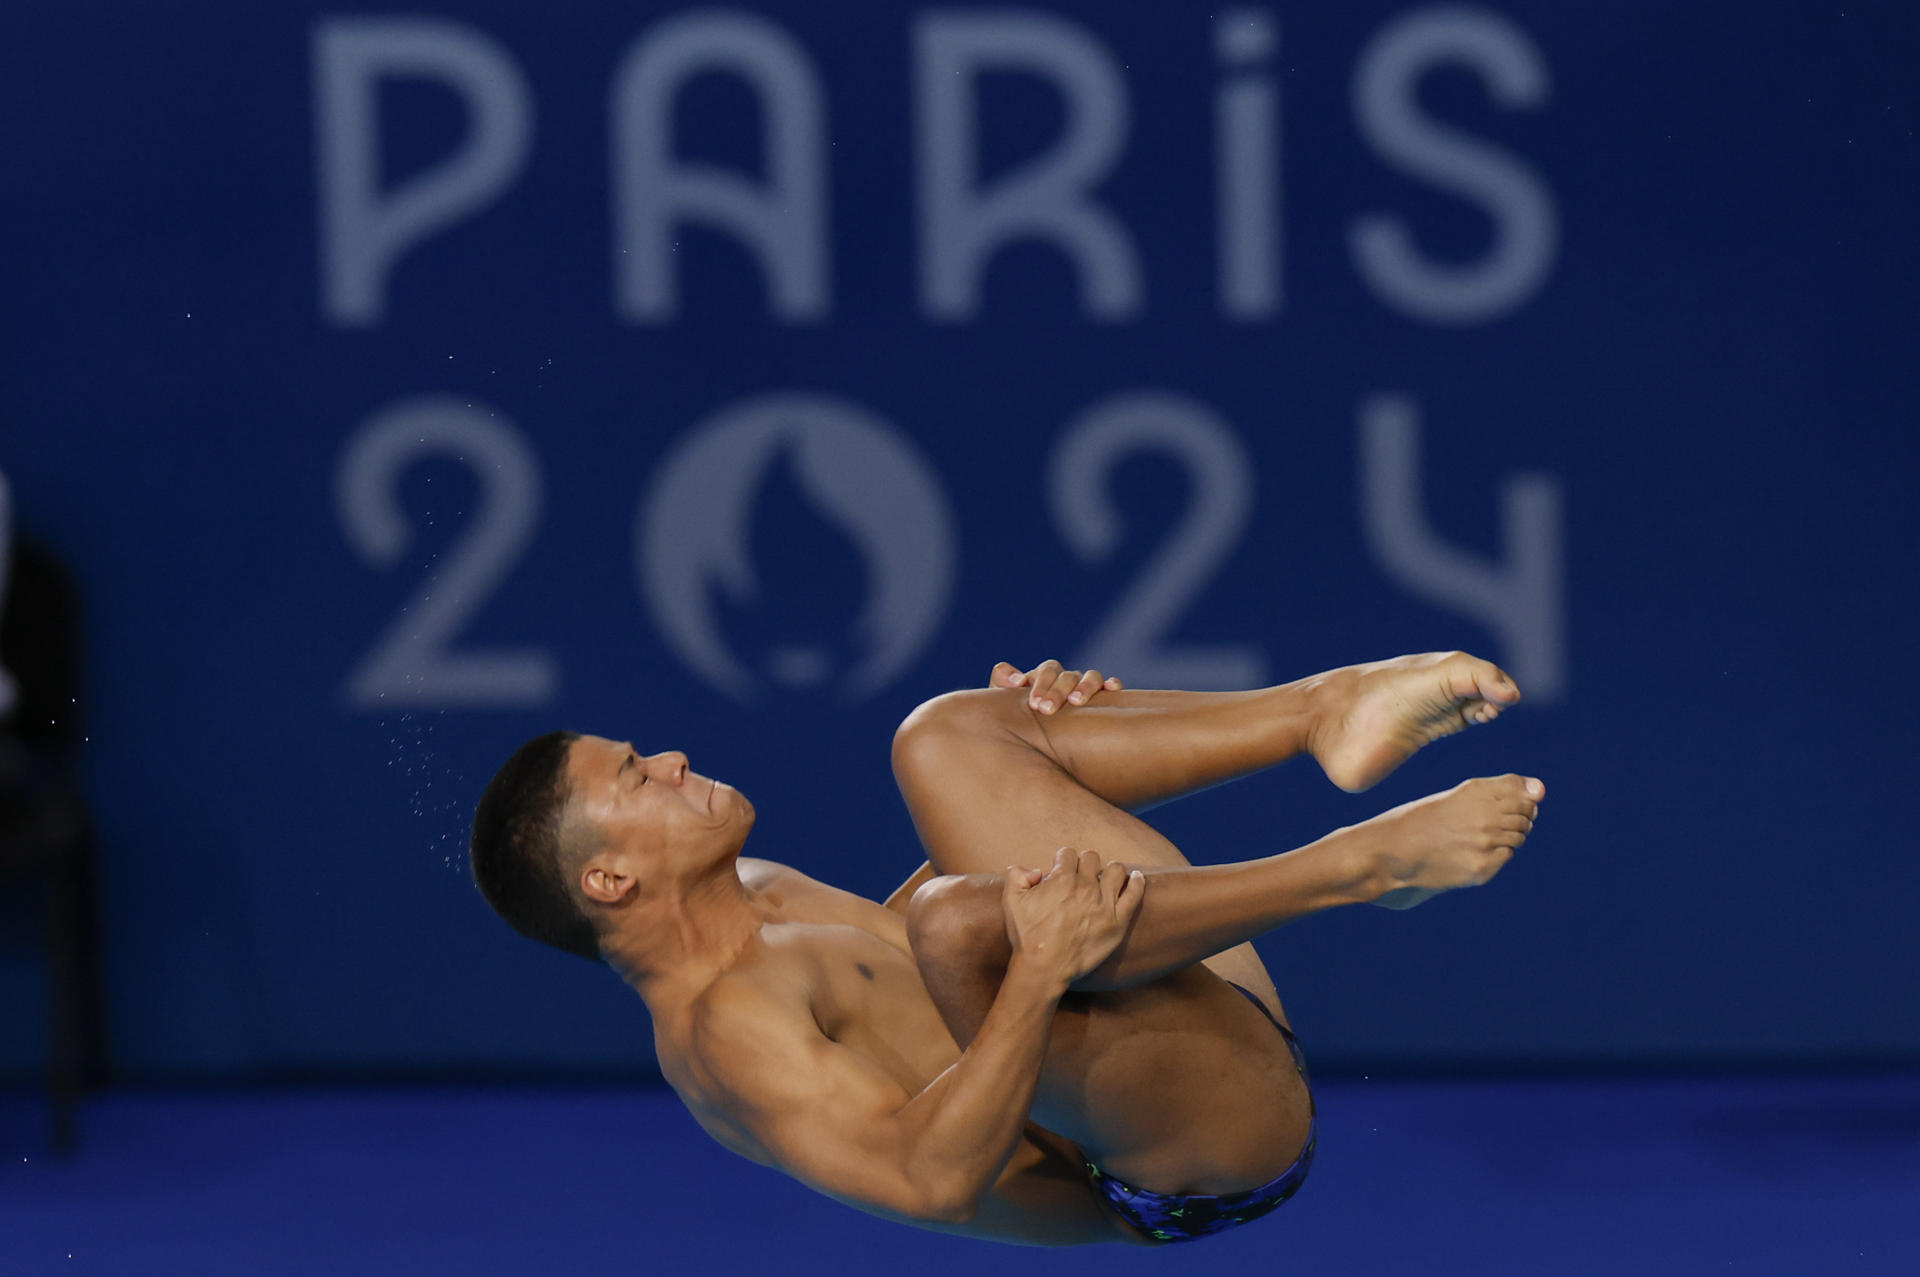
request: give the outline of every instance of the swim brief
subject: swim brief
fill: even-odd
[[[1163,1194],[1135,1188],[1101,1170],[1090,1161],[1085,1164],[1090,1184],[1114,1212],[1150,1238],[1166,1243],[1196,1240],[1260,1218],[1290,1198],[1304,1182],[1315,1154],[1317,1118],[1303,1053],[1296,1036],[1249,991],[1235,983],[1233,987],[1250,1000],[1283,1035],[1303,1082],[1309,1082],[1310,1125],[1307,1140],[1296,1161],[1276,1178],[1247,1192],[1221,1195]]]

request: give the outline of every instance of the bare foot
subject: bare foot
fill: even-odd
[[[1473,725],[1489,722],[1505,708],[1520,701],[1520,692],[1508,675],[1491,663],[1461,652],[1414,655],[1340,669],[1321,676],[1316,692],[1326,702],[1318,724],[1310,734],[1310,750],[1330,780],[1345,791],[1360,792],[1375,785],[1425,744]]]
[[[1539,779],[1510,775],[1468,780],[1450,790],[1403,805],[1340,833],[1357,841],[1373,870],[1372,883],[1379,893],[1372,902],[1394,909],[1412,908],[1442,891],[1485,884],[1502,868],[1530,834],[1546,789]]]

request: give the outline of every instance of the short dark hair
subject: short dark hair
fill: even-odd
[[[470,841],[470,862],[476,886],[492,908],[520,934],[596,962],[602,961],[596,929],[570,891],[562,843],[565,809],[572,792],[566,764],[577,733],[556,730],[524,743],[491,779],[477,806]]]

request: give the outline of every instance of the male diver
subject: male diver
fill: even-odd
[[[1430,740],[1494,718],[1521,694],[1497,666],[1458,652],[1400,657],[1249,692],[1137,691],[1048,662],[1027,673],[996,665],[989,689],[950,693],[920,705],[896,731],[894,773],[930,860],[884,906],[741,852],[756,818],[744,794],[693,772],[677,751],[642,755],[628,742],[556,731],[526,743],[491,781],[477,808],[471,848],[475,879],[490,904],[522,934],[612,966],[648,1004],[661,1071],[702,1126],[725,1146],[865,1211],[931,1228],[1024,1244],[1160,1243],[1200,1237],[1266,1214],[1298,1188],[1314,1153],[1314,1113],[1304,1065],[1277,993],[1249,939],[1308,913],[1360,901],[1408,908],[1441,891],[1486,883],[1528,837],[1544,786],[1516,775],[1471,780],[1281,854],[1200,868],[1131,812],[1308,753],[1339,788],[1366,790]]]

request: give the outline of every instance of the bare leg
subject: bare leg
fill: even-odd
[[[1472,780],[1333,833],[1293,852],[1226,865],[1147,867],[1145,898],[1129,934],[1107,960],[1072,986],[1076,992],[1093,993],[1133,988],[1202,962],[1308,913],[1366,899],[1408,907],[1392,898],[1485,884],[1528,838],[1544,789],[1537,780],[1510,775]],[[969,967],[1003,971],[1012,956],[1001,907],[1003,874],[974,873],[933,879],[916,890],[908,907],[910,937],[930,986],[941,981],[941,963],[954,959]],[[978,1007],[956,999],[949,1027],[964,1042],[992,1001],[991,990]]]
[[[1492,718],[1519,694],[1499,668],[1462,653],[1439,653],[1350,667],[1278,687],[1241,693],[1107,692],[1097,704],[1045,717],[1026,711],[1024,693],[1003,690],[957,692],[928,702],[902,723],[894,748],[895,775],[935,867],[942,874],[995,871],[1012,862],[1044,869],[1060,844],[1093,848],[1107,858],[1145,867],[1189,866],[1179,849],[1123,809],[1217,784],[1311,750],[1335,780],[1352,789],[1368,786],[1428,740]],[[1214,917],[1210,967],[1281,1009],[1270,980],[1250,948],[1221,951],[1307,912],[1364,897],[1368,883],[1339,877],[1328,847],[1252,867],[1246,864],[1187,874],[1152,893],[1150,912],[1102,974],[1105,988],[1124,985],[1191,962],[1197,926]],[[1232,912],[1235,903],[1258,906],[1251,918]],[[1171,934],[1171,948],[1148,943]]]
[[[1444,851],[1453,860],[1442,878],[1455,887],[1491,878],[1530,831],[1534,799],[1522,777],[1483,778],[1395,810],[1294,853],[1240,865],[1156,869],[1124,952],[1143,953],[1110,972],[1106,963],[1064,1000],[1056,1017],[1033,1111],[1035,1121],[1074,1140],[1113,1175],[1157,1191],[1233,1192],[1263,1181],[1278,1170],[1275,1153],[1297,1148],[1305,1133],[1306,1098],[1298,1076],[1284,1071],[1273,1033],[1213,971],[1223,959],[1206,957],[1214,948],[1258,933],[1273,916],[1302,913],[1301,865],[1337,842],[1396,849],[1369,858],[1385,866],[1380,877],[1391,882],[1396,850]],[[988,1015],[1012,955],[1001,908],[1002,875],[974,874],[934,879],[915,893],[908,910],[908,935],[925,985],[957,1043],[969,1044]]]
[[[1033,1112],[1034,1121],[1067,1137],[1121,1179],[1160,1191],[1238,1191],[1263,1183],[1289,1164],[1305,1137],[1308,1107],[1278,1034],[1222,980],[1238,982],[1280,1009],[1272,983],[1251,946],[1243,946],[1151,984],[1110,994],[1068,996],[1057,1016]],[[1187,864],[1173,844],[1068,773],[1018,690],[945,696],[915,712],[895,738],[894,771],[932,862],[944,874],[1000,870],[1011,863],[1046,868],[1060,845],[1086,847],[1131,864],[1175,867]],[[956,1036],[969,1040],[998,988],[1006,957],[968,951],[962,927],[948,928],[947,944],[929,944],[921,911],[923,975]],[[1119,758],[1119,751],[1089,739],[1091,759]],[[915,896],[934,898],[939,881]]]
[[[1430,671],[1394,670],[1386,675],[1344,671],[1287,687],[1237,694],[1126,693],[1044,720],[1026,710],[1019,692],[960,693],[931,702],[910,718],[895,741],[895,773],[935,866],[946,874],[998,870],[1009,863],[1045,867],[1060,844],[1095,848],[1108,858],[1174,872],[1187,866],[1177,847],[1117,806],[1155,801],[1232,778],[1311,748],[1324,765],[1353,755],[1355,713],[1399,685],[1402,704],[1425,703],[1404,693],[1411,678],[1431,687]],[[1113,993],[1074,996],[1062,1006],[1035,1110],[1036,1119],[1072,1138],[1114,1173],[1157,1191],[1235,1192],[1271,1177],[1292,1158],[1305,1134],[1306,1100],[1279,1035],[1224,980],[1246,987],[1282,1011],[1259,957],[1244,943],[1191,967],[1193,945],[1211,946],[1219,935],[1194,937],[1222,899],[1245,899],[1244,865],[1216,870],[1169,874],[1149,896],[1128,949],[1159,930],[1189,950],[1154,948],[1130,972],[1111,973]],[[917,920],[923,972],[956,1037],[968,1039],[996,990],[1006,957],[971,943],[1000,925],[947,927],[944,939],[932,936],[924,909]],[[1278,856],[1260,871],[1269,886],[1289,869]],[[1264,929],[1240,915],[1226,924],[1243,936]],[[1169,972],[1142,985],[1131,982],[1156,969]],[[1365,779],[1349,768],[1335,779]],[[1456,667],[1470,657],[1435,659]]]
[[[1074,708],[1047,720],[1027,710],[1021,691],[985,690],[952,693],[919,706],[895,735],[893,758],[895,777],[935,870],[944,875],[999,871],[1012,864],[1045,869],[1061,845],[1095,849],[1105,858],[1139,866],[1188,867],[1188,862],[1175,845],[1118,804],[1183,793],[1152,777],[1152,757],[1185,741],[1192,761],[1180,783],[1201,788],[1289,756],[1300,748],[1295,733],[1262,734],[1254,723],[1258,694],[1195,694],[1196,715],[1179,712],[1181,692],[1106,693],[1110,706]],[[1209,961],[1216,974],[1252,990],[1281,1012],[1272,981],[1249,945]],[[1223,713],[1242,721],[1226,734],[1237,744],[1209,745],[1194,719],[1218,719]]]
[[[1037,746],[1091,792],[1114,805],[1134,812],[1272,766],[1308,750],[1316,715],[1318,688],[1311,679],[1305,681],[1246,692],[1204,693],[1153,690],[1104,692],[1092,706],[1066,708],[1052,716],[1032,715]]]
[[[1068,1138],[1103,1169],[1129,1183],[1163,1192],[1239,1192],[1273,1178],[1297,1156],[1309,1130],[1310,1102],[1280,1036],[1246,1000],[1204,966],[1195,965],[1137,986],[1106,993],[1068,993],[1055,1016],[1031,1115],[1035,1122]],[[984,1020],[1005,975],[1009,955],[995,875],[939,879],[916,894],[909,910],[909,933],[923,979],[956,1041],[968,1045]]]
[[[1312,753],[1334,784],[1351,791],[1369,789],[1424,744],[1473,724],[1488,722],[1521,697],[1510,678],[1493,663],[1457,652],[1424,654],[1342,668],[1274,687],[1241,692],[1130,691],[1101,693],[1095,703],[1049,716],[1029,715],[1038,736],[1022,733],[1086,788],[1115,805],[1134,811],[1269,767],[1305,752]],[[910,733],[927,710],[938,716],[949,697],[933,700],[902,727]],[[994,693],[963,692],[956,697],[971,698]]]

